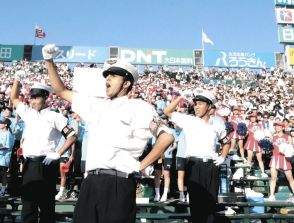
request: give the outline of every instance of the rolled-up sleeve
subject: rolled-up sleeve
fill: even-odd
[[[192,123],[188,120],[190,120],[191,116],[177,112],[173,112],[170,120],[171,121],[177,124],[179,127],[184,128],[187,124]]]
[[[30,108],[22,102],[20,102],[16,108],[16,113],[25,121],[26,121],[28,112]]]

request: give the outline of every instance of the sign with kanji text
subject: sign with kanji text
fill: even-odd
[[[280,43],[294,43],[294,27],[290,26],[283,26],[285,27],[279,26],[278,29],[278,39]]]
[[[192,65],[194,64],[193,49],[156,49],[136,48],[120,48],[119,51],[119,56],[120,58],[129,62],[133,64],[139,64],[144,65],[148,64],[175,65]]]
[[[1,45],[0,43],[0,61],[14,61],[12,60],[18,61],[22,60],[24,56],[24,45]]]

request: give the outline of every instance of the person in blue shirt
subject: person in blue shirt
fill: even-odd
[[[155,104],[157,109],[164,110],[166,106],[166,102],[163,100],[162,95],[161,93],[157,93],[156,96],[154,103]]]
[[[75,177],[82,177],[81,170],[81,159],[82,147],[82,143],[84,143],[83,139],[84,131],[84,123],[81,119],[79,115],[77,115],[74,111],[70,110],[69,113],[69,123],[74,129],[77,136],[77,139],[74,145],[74,151],[73,158],[74,158],[71,165],[70,171],[68,175],[69,179],[68,180],[69,188],[67,200],[76,200],[78,196],[78,192],[75,188],[76,184],[79,189],[80,189],[81,184],[81,180],[77,181]]]
[[[175,129],[171,129],[173,135],[175,139],[173,145],[172,143],[164,153],[163,170],[164,168],[164,190],[162,196],[160,200],[161,202],[165,202],[167,199],[167,195],[169,191],[170,183],[170,173],[172,165],[173,159],[173,151],[177,148],[178,134],[179,132]]]
[[[9,119],[1,117],[0,122],[0,173],[2,180],[2,186],[0,192],[0,196],[4,196],[5,191],[7,186],[7,172],[10,162],[12,150],[14,143],[14,138],[13,136],[10,128],[11,122]]]
[[[175,124],[174,123],[177,133],[178,131],[177,144],[176,163],[176,169],[178,173],[177,183],[178,185],[179,192],[180,194],[179,199],[181,202],[185,202],[186,201],[184,191],[186,190],[185,188],[185,184],[184,180],[185,176],[186,160],[186,153],[185,155],[186,149],[186,141],[184,132],[182,128],[181,128]],[[185,106],[181,106],[177,111],[181,113],[187,114],[188,110],[189,109]],[[189,202],[188,195],[187,196],[187,202]]]
[[[179,192],[180,194],[179,199],[181,202],[185,202],[186,201],[184,192],[185,190],[184,184],[185,166],[186,160],[185,155],[186,145],[185,140],[185,136],[184,132],[182,128],[177,127],[177,131],[176,129],[178,135],[177,138],[177,145],[176,164],[176,169],[178,173],[177,183],[178,185]]]
[[[73,143],[63,154],[60,158],[60,177],[61,179],[59,192],[56,194],[55,199],[60,201],[64,200],[68,198],[68,194],[66,190],[67,176],[68,175],[73,175],[72,171],[68,172],[74,159],[75,143]],[[77,127],[77,122],[73,120],[69,114],[69,111],[65,109],[65,110],[62,111],[62,113],[68,120],[69,125],[76,131]],[[62,147],[66,141],[66,137],[62,136],[57,147],[56,146],[56,151],[59,151]]]

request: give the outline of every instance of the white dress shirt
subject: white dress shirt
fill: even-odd
[[[131,173],[135,171],[139,171],[140,163],[138,159],[142,153],[148,141],[153,136],[149,128],[151,122],[157,114],[152,106],[143,100],[135,99],[128,99],[126,96],[117,98],[113,100],[90,97],[74,92],[73,97],[72,109],[88,124],[89,132],[88,144],[86,162],[86,171],[93,170],[98,168],[113,169],[127,173]]]
[[[38,112],[27,105],[21,102],[16,109],[16,113],[24,120],[25,124],[25,129],[24,133],[23,154],[25,157],[42,156],[46,156],[50,152],[55,152],[55,149],[59,142],[62,135],[61,132],[67,124],[67,119],[61,114],[50,110],[50,108],[46,108]]]
[[[220,118],[210,117],[209,121],[210,122],[206,123],[200,118],[193,116],[176,112],[173,111],[171,121],[175,123],[182,128],[185,133],[186,145],[186,157],[192,157],[213,159],[217,157],[218,155],[216,150],[216,146],[219,140],[223,139],[227,135],[224,122]]]

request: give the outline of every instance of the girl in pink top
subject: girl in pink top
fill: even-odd
[[[267,201],[274,201],[275,199],[274,193],[275,191],[276,183],[277,179],[278,171],[284,171],[285,174],[291,188],[292,192],[294,192],[294,181],[292,173],[292,166],[290,161],[284,154],[279,151],[279,147],[282,143],[286,143],[292,145],[292,141],[291,137],[283,132],[285,126],[283,122],[275,122],[274,124],[275,130],[275,134],[274,134],[272,139],[274,148],[273,149],[273,154],[271,158],[270,164],[269,164],[271,172],[270,191],[270,195]]]
[[[262,158],[262,149],[258,146],[258,142],[254,137],[255,132],[259,130],[263,130],[262,125],[257,122],[257,115],[256,113],[252,113],[249,117],[250,121],[249,125],[247,126],[248,130],[248,135],[247,140],[245,144],[245,149],[246,149],[248,154],[248,158],[247,161],[249,166],[251,166],[252,160],[255,153],[258,161],[259,166],[261,170],[261,176],[264,177],[268,177],[266,173],[264,171],[264,164]]]

